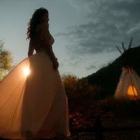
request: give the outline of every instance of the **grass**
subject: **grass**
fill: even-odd
[[[112,98],[107,98],[109,99],[100,100],[96,101],[94,100],[80,101],[82,102],[76,105],[72,105],[76,107],[75,108],[71,108],[70,113],[70,125],[72,132],[76,132],[71,134],[73,135],[67,139],[70,140],[94,140],[95,138],[95,120],[99,117],[102,123],[104,140],[132,140],[139,140],[140,138],[140,110],[139,112],[140,105],[140,101],[120,100],[115,100]]]

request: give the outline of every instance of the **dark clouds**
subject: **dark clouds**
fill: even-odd
[[[85,68],[88,70],[96,69],[96,66],[95,65],[91,65]]]
[[[118,43],[124,42],[127,46],[129,41],[130,37],[134,37],[134,45],[139,45],[140,43],[140,1],[138,0],[112,0],[114,1],[106,0],[73,0],[72,2],[73,6],[80,9],[83,14],[85,19],[85,23],[80,23],[74,26],[69,27],[68,32],[62,34],[69,43],[69,47],[68,49],[72,51],[72,52],[80,55],[93,54],[105,52],[116,51],[115,45],[120,44]]]

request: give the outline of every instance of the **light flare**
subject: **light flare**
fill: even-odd
[[[30,70],[29,67],[25,67],[23,70],[24,75],[27,76],[30,74]]]

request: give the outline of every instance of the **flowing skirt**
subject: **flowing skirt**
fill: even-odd
[[[27,58],[20,63],[0,82],[0,137],[8,139],[18,139],[25,138],[30,133],[36,137],[43,138],[50,137],[58,135],[62,135],[69,136],[70,134],[69,130],[68,113],[68,107],[67,98],[65,92],[58,70],[54,70],[52,63],[48,55],[44,52],[40,52]]]

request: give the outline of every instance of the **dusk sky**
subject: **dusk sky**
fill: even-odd
[[[54,38],[55,38],[55,42],[53,46],[53,49],[59,61],[60,65],[59,69],[61,74],[71,74],[81,78],[89,75],[95,72],[104,66],[106,66],[120,56],[120,54],[114,45],[118,45],[121,49],[121,43],[124,42],[126,47],[127,47],[131,36],[134,38],[132,46],[136,46],[140,45],[140,0],[0,0],[0,40],[3,40],[5,48],[11,51],[14,59],[14,63],[17,64],[21,61],[27,57],[28,45],[28,40],[26,40],[27,23],[28,23],[35,9],[42,7],[49,9],[50,21],[49,20],[50,27],[50,31]]]

